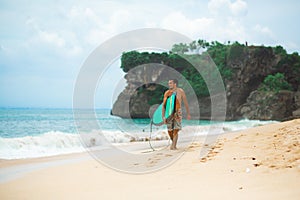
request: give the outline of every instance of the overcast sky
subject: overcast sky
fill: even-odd
[[[5,1],[0,0],[0,107],[72,107],[72,100],[74,85],[81,66],[92,51],[105,41],[112,37],[124,32],[142,28],[160,28],[172,30],[181,33],[194,40],[203,39],[210,41],[215,40],[222,42],[231,41],[248,42],[248,44],[281,45],[290,53],[295,51],[300,52],[300,28],[299,24],[300,14],[300,1],[242,0],[215,0],[207,1],[185,0],[163,1],[159,0],[143,1],[132,0],[108,1],[99,0],[91,1],[73,1],[63,0],[43,1],[9,0]],[[111,95],[115,92],[114,86],[119,83],[123,74],[118,67],[120,63],[116,61],[110,69],[113,74],[110,78],[108,72],[101,82],[104,92],[96,103],[96,107],[109,108],[113,105]],[[106,79],[110,82],[109,87],[104,87]]]

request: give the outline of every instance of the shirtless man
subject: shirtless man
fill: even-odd
[[[162,115],[164,120],[164,124],[166,124],[168,129],[168,133],[172,141],[172,144],[170,148],[171,150],[175,150],[177,149],[176,145],[177,145],[178,136],[178,132],[182,129],[181,123],[182,119],[182,112],[181,107],[182,99],[187,112],[187,119],[190,120],[190,118],[191,118],[187,99],[184,90],[178,87],[177,88],[178,83],[177,79],[170,79],[168,83],[169,89],[164,94]],[[165,118],[165,107],[167,98],[173,94],[171,93],[176,93],[176,101],[175,112],[171,118],[167,120]]]

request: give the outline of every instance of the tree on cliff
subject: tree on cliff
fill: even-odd
[[[204,99],[209,97],[209,92],[206,84],[202,76],[209,77],[212,81],[216,75],[204,70],[200,74],[190,62],[191,60],[194,65],[205,66],[209,59],[212,59],[219,70],[224,82],[228,88],[228,101],[231,107],[228,109],[231,117],[234,118],[237,107],[245,102],[251,91],[257,90],[260,85],[260,90],[271,91],[278,91],[284,89],[286,90],[297,91],[300,84],[300,57],[298,53],[288,54],[284,48],[280,46],[272,47],[245,45],[235,42],[220,43],[219,41],[208,42],[204,40],[200,40],[185,44],[182,43],[174,45],[170,52],[156,53],[132,51],[123,53],[121,59],[121,67],[126,74],[132,69],[142,64],[155,63],[163,64],[170,67],[179,72],[192,88],[193,92],[197,95],[198,99]],[[137,102],[147,102],[149,106],[161,102],[162,95],[162,90],[167,89],[159,85],[152,84],[148,86],[145,81],[145,86],[138,88],[136,99],[141,98],[150,97]],[[184,88],[188,94],[187,86],[183,84],[185,82],[180,80],[181,84],[180,87]],[[199,49],[206,49],[199,54]]]
[[[285,80],[285,78],[284,74],[280,73],[276,73],[275,75],[268,75],[264,80],[260,88],[260,90],[265,91],[272,91],[277,93],[281,90],[292,90],[292,88],[290,84]]]

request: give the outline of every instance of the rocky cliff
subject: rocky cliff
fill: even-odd
[[[272,120],[283,120],[289,118],[293,116],[294,104],[294,99],[295,93],[288,91],[283,90],[277,93],[271,92],[263,92],[255,90],[255,91],[251,92],[245,103],[238,108],[238,110],[242,116],[249,119]]]
[[[155,105],[161,102],[161,98],[159,97],[153,96],[152,91],[158,90],[161,91],[161,96],[167,88],[165,84],[165,86],[157,83],[165,82],[168,78],[176,76],[174,72],[170,71],[170,68],[162,64],[153,63],[151,64],[146,64],[136,67],[132,70],[128,71],[125,77],[127,84],[126,88],[120,93],[116,101],[113,106],[111,113],[114,115],[119,116],[125,118],[149,118],[151,115],[151,111],[155,110]]]
[[[226,86],[228,104],[227,102],[227,119],[231,120],[238,119],[245,117],[238,108],[245,103],[251,92],[257,89],[267,75],[271,74],[276,72],[275,65],[276,67],[281,57],[276,56],[273,52],[271,48],[259,47],[248,47],[247,51],[243,51],[241,55],[234,59],[228,60],[228,67],[232,69],[233,73],[232,79],[225,82]]]
[[[282,65],[282,56],[275,53],[273,48],[265,47],[250,46],[239,50],[238,54],[230,51],[237,51],[231,48],[226,57],[226,66],[231,72],[231,79],[224,79],[224,83],[226,90],[227,105],[226,106],[226,120],[236,120],[244,118],[264,120],[281,120],[300,117],[300,90],[295,89],[290,91],[270,92],[258,91],[259,87],[267,75],[279,72],[284,72],[288,70],[286,65]],[[136,68],[134,70],[128,71],[125,77],[127,81],[127,86],[124,91],[120,94],[112,109],[112,114],[118,116],[128,118],[148,118],[157,105],[162,100],[162,96],[153,96],[158,93],[152,93],[152,91],[160,90],[162,95],[167,88],[165,84],[154,84],[168,81],[168,77],[174,77],[174,74],[170,73],[169,68],[162,64],[154,64]],[[210,119],[211,111],[211,100],[209,96],[207,97],[198,97],[189,101],[192,118],[197,119]],[[289,80],[294,80],[298,77],[288,76]],[[297,81],[291,86],[298,88]],[[148,70],[152,70],[151,74]]]

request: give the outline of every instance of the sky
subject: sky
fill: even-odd
[[[71,108],[75,82],[82,65],[88,57],[99,45],[117,35],[129,31],[145,28],[160,28],[175,31],[185,35],[193,40],[204,39],[208,41],[237,41],[241,43],[270,46],[281,45],[290,53],[295,52],[300,52],[300,28],[298,20],[300,19],[300,1],[294,0],[281,1],[267,0],[208,0],[204,1],[198,0],[177,0],[169,1],[153,0],[149,1],[127,0],[114,1],[106,0],[84,1],[55,0],[51,1],[7,0],[0,0],[0,107],[32,107]],[[95,93],[95,107],[100,108],[111,108],[117,95],[122,89],[116,86],[124,82],[124,73],[119,69],[120,63],[116,58],[112,63],[99,83],[98,89]]]

